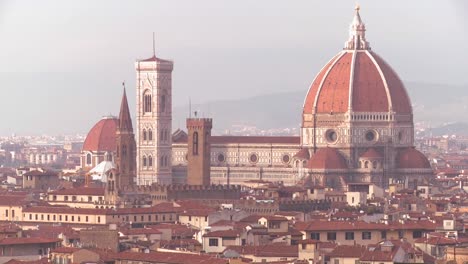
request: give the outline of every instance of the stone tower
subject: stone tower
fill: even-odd
[[[120,109],[119,120],[116,132],[116,141],[117,148],[115,161],[116,163],[117,174],[115,176],[115,182],[111,184],[112,189],[116,188],[121,189],[127,186],[134,184],[136,164],[136,146],[132,123],[125,88],[124,89]],[[112,179],[108,179],[110,184]]]
[[[210,166],[211,152],[210,148],[211,140],[212,118],[187,118],[188,142],[188,147],[187,158],[188,162],[187,173],[187,183],[190,185],[204,185],[202,186],[210,185]]]
[[[137,121],[137,134],[136,138],[137,144],[137,185],[150,185],[154,183],[165,184],[172,184],[172,169],[171,158],[172,150],[171,133],[172,111],[172,78],[173,62],[161,59],[154,55],[150,58],[145,60],[136,61],[135,65],[137,78],[136,89],[136,93],[137,101],[136,105]]]

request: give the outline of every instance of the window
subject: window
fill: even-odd
[[[146,167],[147,165],[147,160],[146,156],[143,156],[143,167]]]
[[[8,217],[9,210],[7,208],[5,211],[5,217]]]
[[[161,112],[165,112],[166,104],[166,97],[164,94],[162,96],[161,94],[160,101]]]
[[[127,146],[126,145],[122,145],[122,157],[126,157],[127,153]]]
[[[387,232],[385,231],[381,231],[381,239],[386,239],[387,237]]]
[[[89,165],[92,163],[91,159],[91,155],[89,152],[86,156],[86,164]]]
[[[345,235],[345,239],[348,240],[354,240],[354,232],[346,232]]]
[[[141,221],[144,221],[144,217],[145,216],[141,215]]]
[[[209,246],[213,246],[217,247],[218,245],[218,239],[216,238],[210,238],[209,241]]]
[[[314,232],[310,234],[310,238],[314,240],[320,240],[320,233],[318,233]]]
[[[153,140],[153,134],[152,129],[149,129],[148,132],[148,140],[151,141]]]
[[[143,141],[146,141],[147,139],[147,133],[146,129],[143,129]]]
[[[400,230],[398,232],[399,239],[405,238],[404,237],[404,231]]]
[[[68,215],[65,216],[65,221],[68,221]]]
[[[327,240],[332,241],[336,240],[336,232],[327,232]]]
[[[53,215],[53,221],[56,221],[56,215]]]
[[[413,231],[413,238],[421,238],[422,236],[422,232],[420,231]]]
[[[189,221],[192,221],[192,217],[190,215],[189,217]]]
[[[97,221],[99,224],[101,221],[101,220],[100,216],[98,216]]]
[[[334,259],[334,264],[340,264],[339,259]]]
[[[79,222],[81,222],[81,217],[79,215],[77,218],[78,223]]]
[[[92,196],[88,196],[88,202],[92,202]]]
[[[134,222],[138,221],[137,220],[137,216],[134,216]]]
[[[144,95],[144,100],[143,107],[144,113],[148,113],[152,111],[152,97],[150,93],[149,95],[149,91],[146,91]]]
[[[151,167],[153,166],[153,160],[152,156],[149,156],[148,159],[148,166]]]
[[[148,221],[151,221],[152,220],[152,216],[150,215],[148,215]]]
[[[32,214],[29,214],[29,220],[32,220]]]
[[[370,240],[371,238],[371,232],[367,231],[363,232],[362,233],[362,239],[365,240]]]
[[[192,152],[193,150],[193,155],[198,155],[198,132],[194,132],[193,135],[193,148]]]

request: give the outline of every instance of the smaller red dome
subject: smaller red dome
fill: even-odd
[[[105,117],[94,125],[92,129],[88,133],[83,145],[82,151],[116,151],[116,132],[118,124],[118,119],[115,117]]]
[[[360,156],[360,158],[371,159],[382,159],[383,157],[378,151],[373,148],[370,148]]]
[[[301,160],[309,160],[310,158],[309,150],[305,148],[303,148],[294,155],[294,158]]]
[[[312,157],[307,164],[308,168],[313,169],[348,169],[347,162],[339,152],[335,148],[325,147],[327,148],[322,148],[317,151]]]
[[[431,166],[427,158],[424,154],[417,150],[413,147],[411,147],[400,150],[397,156],[396,164],[398,168],[403,169],[431,169]]]

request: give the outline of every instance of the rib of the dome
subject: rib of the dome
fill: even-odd
[[[331,59],[321,70],[317,75],[311,85],[308,92],[305,100],[303,109],[304,113],[312,113],[313,111],[314,106],[317,93],[322,82],[322,81],[326,74],[335,62],[335,61],[344,53],[340,52]]]
[[[352,53],[347,52],[333,64],[331,69],[328,73],[324,80],[317,96],[317,104],[316,102],[317,113],[343,113],[348,110],[349,94],[349,78],[351,69]]]
[[[412,109],[411,102],[408,95],[404,85],[394,70],[379,56],[373,52],[368,52],[372,55],[379,66],[382,72],[385,77],[392,101],[392,110],[397,113],[412,114]]]
[[[385,112],[389,111],[389,100],[384,82],[378,68],[373,62],[366,52],[357,52],[355,59],[353,82],[352,107],[352,110],[356,112]]]

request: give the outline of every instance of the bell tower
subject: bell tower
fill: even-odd
[[[128,105],[125,87],[124,85],[123,95],[120,108],[119,121],[116,133],[117,146],[116,159],[116,163],[117,175],[115,175],[115,183],[112,183],[116,189],[122,189],[127,186],[135,184],[134,183],[136,164],[135,166],[136,160],[135,154],[136,150],[136,146],[132,122]]]
[[[172,148],[171,136],[172,118],[172,78],[173,62],[168,60],[164,60],[154,56],[144,60],[140,60],[135,63],[136,73],[136,93],[137,101],[136,105],[137,121],[137,133],[136,137],[137,145],[136,163],[137,171],[137,185],[150,185],[154,183],[163,184],[172,184],[172,166],[171,162]]]
[[[187,173],[187,183],[190,185],[201,185],[205,186],[210,185],[210,168],[211,150],[210,151],[211,140],[212,118],[187,118],[188,142],[188,149],[187,158],[188,162]]]

